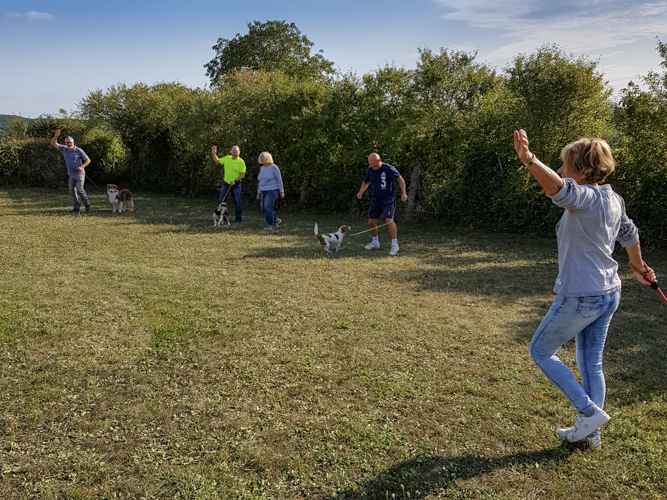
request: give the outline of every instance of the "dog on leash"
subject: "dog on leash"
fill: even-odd
[[[214,223],[214,227],[218,226],[226,222],[229,227],[230,223],[228,215],[227,203],[223,201],[218,206],[215,210],[213,214]]]
[[[113,212],[121,213],[123,209],[133,211],[133,200],[132,193],[127,189],[118,190],[118,186],[113,184],[107,184],[107,193],[110,201],[113,207]]]
[[[328,233],[322,234],[318,234],[318,225],[316,222],[314,229],[314,233],[316,237],[319,241],[324,250],[329,253],[333,253],[329,248],[334,248],[337,253],[342,242],[345,233],[351,231],[351,227],[344,225],[339,228],[338,231],[332,234]]]

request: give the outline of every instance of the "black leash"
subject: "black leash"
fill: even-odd
[[[101,191],[106,194],[106,190],[102,190],[86,173],[85,176],[88,181],[89,181],[96,187]]]

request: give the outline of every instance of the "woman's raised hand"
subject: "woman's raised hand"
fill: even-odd
[[[517,153],[522,162],[525,163],[529,162],[532,158],[532,154],[529,149],[529,143],[528,138],[526,132],[522,129],[514,131],[514,146]]]

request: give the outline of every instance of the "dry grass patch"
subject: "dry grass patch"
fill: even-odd
[[[551,289],[557,270],[555,241],[398,223],[401,254],[388,258],[387,234],[381,235],[382,250],[365,252],[366,235],[346,238],[337,257],[327,258],[312,238],[312,216],[285,213],[282,229],[266,235],[258,209],[247,206],[243,225],[213,230],[209,202],[137,194],[135,214],[114,215],[101,195],[94,195],[92,216],[66,217],[66,195],[36,190],[0,190],[0,254],[2,261],[0,312],[0,498],[385,498],[386,492],[404,498],[518,498],[658,498],[667,494],[662,477],[667,476],[665,421],[665,310],[652,292],[625,279],[624,299],[613,323],[606,357],[611,421],[604,429],[602,450],[559,444],[552,431],[575,418],[569,404],[546,380],[528,358],[527,343],[552,300]],[[317,216],[322,228],[338,227],[343,220],[360,229],[364,221]],[[665,255],[649,252],[646,259],[664,276],[667,271]],[[566,346],[562,357],[574,367],[574,348]]]

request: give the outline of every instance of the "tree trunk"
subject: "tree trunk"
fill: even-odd
[[[421,166],[420,159],[415,159],[410,162],[408,167],[410,170],[410,180],[408,188],[408,198],[405,209],[405,216],[406,220],[410,220],[412,217],[415,205],[417,194],[419,187],[419,181],[421,173]]]

